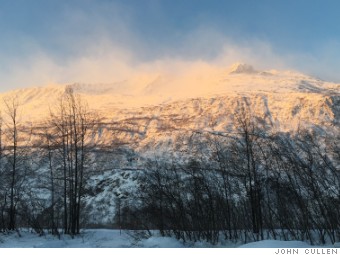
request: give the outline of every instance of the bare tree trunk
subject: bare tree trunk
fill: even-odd
[[[17,131],[18,125],[17,121],[18,115],[18,110],[19,104],[16,98],[10,98],[4,100],[6,108],[6,113],[10,120],[10,124],[8,126],[10,134],[11,133],[10,137],[12,150],[11,151],[11,170],[10,193],[10,202],[9,215],[9,219],[8,230],[15,230],[16,226],[16,211],[15,204],[16,206],[15,197],[16,180],[17,174],[17,157],[18,135],[18,129]]]

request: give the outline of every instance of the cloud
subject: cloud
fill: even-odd
[[[71,16],[71,13],[65,14],[66,20],[51,31],[56,33],[52,38],[58,38],[55,43],[59,47],[53,48],[50,40],[47,47],[27,37],[29,43],[24,47],[25,55],[2,56],[2,62],[6,62],[6,68],[0,70],[0,83],[2,91],[20,87],[39,86],[48,84],[81,82],[88,83],[108,83],[127,79],[131,76],[143,74],[156,75],[162,74],[175,75],[191,72],[197,73],[226,68],[236,62],[243,62],[251,64],[257,69],[280,69],[295,68],[313,74],[324,75],[328,78],[337,79],[336,61],[332,55],[334,50],[339,47],[339,43],[334,42],[324,46],[315,56],[308,55],[301,53],[281,54],[275,51],[274,46],[269,42],[255,38],[237,37],[230,37],[212,27],[198,26],[175,40],[160,44],[156,38],[144,38],[141,33],[134,33],[134,29],[128,19],[115,18],[114,26],[109,27],[102,18],[96,18],[89,28],[72,36],[72,32],[80,25],[76,23],[87,24],[87,19],[81,11]],[[66,30],[64,34],[60,30],[64,26]],[[66,23],[72,27],[68,30]],[[126,24],[121,20],[127,20]],[[25,41],[23,37],[21,41]]]
[[[233,63],[239,61],[249,63],[261,67],[277,67],[282,64],[280,58],[273,53],[271,49],[267,44],[260,42],[253,43],[249,46],[237,45],[226,38],[216,43],[218,47],[212,51],[208,48],[203,35],[201,42],[199,38],[194,39],[197,43],[193,44],[190,39],[186,43],[182,43],[181,49],[177,50],[173,48],[169,51],[173,54],[167,54],[161,57],[155,56],[154,59],[151,55],[147,61],[138,57],[138,51],[143,49],[131,49],[129,45],[125,47],[118,46],[109,39],[96,40],[95,43],[87,42],[86,50],[81,54],[77,54],[73,56],[67,56],[62,60],[60,55],[57,58],[42,49],[36,50],[29,56],[23,59],[10,59],[10,67],[6,74],[1,74],[3,84],[9,84],[15,87],[38,86],[53,83],[71,83],[75,82],[94,83],[108,83],[127,79],[131,76],[144,73],[157,75],[162,74],[175,75],[179,75],[196,70],[207,70],[215,68],[226,68]],[[209,40],[215,40],[211,36]]]
[[[190,72],[199,72],[216,68],[226,68],[235,62],[246,62],[258,69],[295,69],[327,79],[340,81],[337,68],[339,64],[339,42],[333,41],[325,42],[311,52],[306,50],[284,48],[284,39],[280,45],[265,38],[261,39],[237,24],[242,22],[238,19],[232,24],[211,16],[193,18],[194,12],[183,11],[179,16],[169,13],[159,1],[136,2],[132,5],[127,1],[94,1],[87,0],[77,1],[61,1],[53,4],[49,1],[39,1],[34,4],[23,4],[13,9],[17,15],[7,15],[7,20],[3,20],[0,14],[0,24],[6,24],[2,27],[2,39],[0,43],[0,92],[20,87],[39,86],[50,83],[97,82],[107,83],[129,78],[129,76],[144,73],[155,75],[163,73],[174,75]],[[10,8],[5,12],[11,14]],[[245,18],[246,23],[251,21]]]

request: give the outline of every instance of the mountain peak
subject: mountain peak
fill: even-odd
[[[229,69],[229,74],[250,74],[259,73],[251,65],[244,63],[234,63]]]

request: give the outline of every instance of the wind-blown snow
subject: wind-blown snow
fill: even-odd
[[[148,74],[131,77],[125,80],[115,82],[111,84],[72,84],[74,91],[82,95],[88,103],[90,108],[110,117],[109,113],[116,109],[135,109],[147,106],[166,104],[170,104],[176,101],[197,98],[214,98],[218,96],[239,97],[244,96],[257,97],[262,94],[281,97],[278,101],[284,104],[288,104],[290,99],[310,98],[316,95],[329,96],[334,94],[339,95],[340,85],[315,78],[293,71],[281,71],[275,70],[259,71],[247,64],[236,64],[229,68],[212,68],[201,71],[189,71],[183,75]],[[53,107],[57,104],[59,96],[64,93],[66,85],[48,85],[50,86],[21,89],[0,94],[0,98],[18,96],[23,112],[23,119],[33,121],[39,121],[49,115],[49,107]]]

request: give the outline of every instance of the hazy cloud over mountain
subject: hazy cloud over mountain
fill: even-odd
[[[256,5],[251,1],[233,2],[209,1],[130,1],[39,1],[29,2],[21,0],[13,2],[5,0],[0,11],[0,28],[2,32],[2,39],[0,43],[0,90],[4,91],[15,88],[52,83],[85,82],[110,82],[124,79],[133,74],[143,72],[181,72],[202,64],[222,67],[238,61],[249,63],[265,68],[286,68],[296,69],[329,80],[340,81],[337,70],[339,63],[339,37],[338,16],[335,11],[340,3],[331,1],[326,5],[308,1],[277,3],[262,1]],[[327,11],[327,15],[319,16]]]

